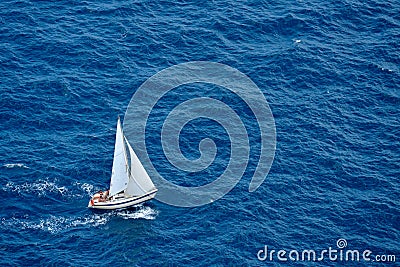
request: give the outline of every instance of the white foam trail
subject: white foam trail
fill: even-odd
[[[141,206],[140,209],[134,212],[127,210],[119,211],[115,214],[118,216],[124,219],[139,219],[154,220],[158,214],[158,212],[147,206]]]
[[[32,182],[26,182],[18,184],[14,182],[10,181],[1,189],[7,192],[14,192],[20,194],[28,194],[42,197],[48,194],[48,193],[57,194],[62,196],[66,196],[74,198],[84,198],[92,196],[96,192],[100,190],[100,188],[90,184],[86,183],[74,182],[72,186],[64,185],[60,185],[56,179],[52,180],[46,179],[42,179]]]
[[[23,168],[27,169],[30,168],[26,165],[22,163],[11,163],[9,164],[4,164],[3,167],[8,168]]]
[[[93,215],[92,216],[80,218],[78,218],[72,221],[69,226],[71,227],[75,227],[89,225],[96,227],[102,225],[106,224],[109,221],[110,217],[111,216]]]
[[[73,217],[53,216],[35,221],[30,220],[29,216],[25,216],[25,218],[2,218],[0,222],[3,227],[23,230],[27,229],[36,230],[40,230],[54,234],[55,234],[68,229],[80,227],[98,227],[105,224],[110,221],[111,218],[115,217],[119,217],[126,220],[129,219],[139,219],[154,220],[159,212],[149,207],[141,206],[138,210],[134,211],[130,210],[115,211],[101,214],[92,214],[82,217]]]
[[[78,187],[78,188],[84,192],[89,196],[92,196],[95,192],[99,191],[99,189],[94,187],[93,185],[86,183],[75,182],[74,185]]]
[[[40,230],[54,234],[67,229],[72,228],[88,225],[95,227],[106,224],[111,216],[104,216],[93,214],[87,217],[83,217],[71,218],[59,216],[51,216],[45,219],[41,219],[38,221],[30,221],[29,218],[25,219],[14,218],[7,219],[3,218],[1,222],[5,227],[19,228],[23,230],[28,229],[36,230]]]
[[[5,191],[17,192],[18,194],[25,193],[34,194],[38,196],[42,196],[49,192],[60,194],[64,196],[68,193],[68,189],[64,186],[57,185],[56,182],[57,181],[39,180],[39,181],[32,183],[15,184],[14,182],[8,182],[3,189]]]

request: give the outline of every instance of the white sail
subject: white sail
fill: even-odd
[[[128,147],[130,156],[131,163],[130,168],[130,175],[128,185],[125,191],[125,194],[131,196],[140,196],[145,194],[155,189],[155,187],[149,176],[132,148],[126,138],[125,139],[126,143]]]
[[[126,189],[128,185],[129,176],[128,175],[128,166],[125,149],[124,142],[124,138],[120,121],[119,117],[118,119],[115,146],[111,180],[110,186],[110,190],[109,194],[112,196]]]

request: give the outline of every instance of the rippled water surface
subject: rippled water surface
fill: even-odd
[[[266,245],[271,249],[313,249],[319,251],[334,246],[339,238],[346,239],[348,249],[371,250],[374,254],[394,254],[400,261],[400,182],[400,49],[400,5],[398,1],[189,1],[12,1],[0,2],[0,207],[0,262],[4,265],[55,265],[92,266],[99,263],[120,266],[193,266],[254,266],[279,264],[278,260],[260,262],[256,253]],[[175,106],[188,99],[202,96],[215,98],[232,106],[246,124],[250,142],[250,159],[243,177],[234,189],[217,202],[196,208],[177,208],[155,200],[129,210],[97,213],[87,209],[87,202],[93,193],[108,186],[112,163],[116,118],[123,115],[133,94],[145,80],[166,67],[190,61],[211,61],[226,64],[248,75],[261,90],[269,104],[275,119],[277,142],[275,158],[267,179],[254,193],[248,193],[248,187],[260,155],[260,131],[254,123],[253,115],[238,97],[221,88],[194,86],[179,87],[160,101],[149,119],[149,130],[146,134],[147,150],[154,165],[165,178],[183,186],[198,186],[212,181],[223,172],[229,161],[229,137],[218,123],[208,120],[194,120],[181,131],[182,154],[191,159],[199,158],[198,143],[205,137],[213,138],[218,147],[218,154],[210,168],[199,173],[187,173],[178,170],[164,157],[159,136],[163,121]],[[326,260],[321,265],[335,265],[341,262]],[[308,265],[312,263],[299,261],[288,265]]]

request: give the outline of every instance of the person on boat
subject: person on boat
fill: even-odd
[[[109,194],[109,190],[107,190],[104,195],[104,199],[107,200],[108,200]]]
[[[109,190],[107,190],[107,191],[103,193],[104,192],[100,191],[100,197],[98,201],[100,202],[104,202],[108,200]]]
[[[95,200],[96,199],[100,199],[102,196],[103,192],[101,190],[99,191],[94,195],[92,199]]]

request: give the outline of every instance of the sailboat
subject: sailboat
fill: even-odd
[[[153,183],[127,139],[124,135],[119,116],[118,118],[112,172],[110,185],[110,189],[104,192],[100,191],[93,195],[88,204],[88,208],[110,210],[115,209],[128,208],[154,198],[158,190]]]

